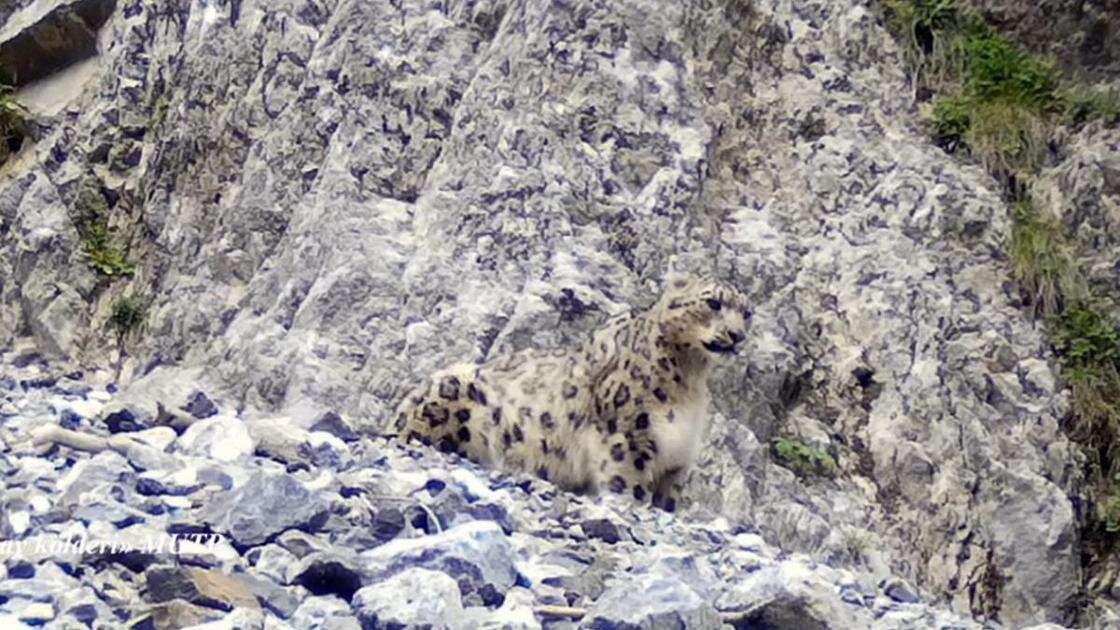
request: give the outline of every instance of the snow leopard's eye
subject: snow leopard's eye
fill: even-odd
[[[722,304],[719,299],[710,298],[707,300],[707,304],[713,311],[718,311],[722,308]]]

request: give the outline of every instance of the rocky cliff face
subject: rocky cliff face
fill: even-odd
[[[44,77],[21,93],[37,116],[34,136],[0,174],[0,343],[122,384],[117,403],[144,425],[162,422],[200,388],[247,420],[278,416],[307,428],[331,412],[370,432],[384,427],[386,411],[414,378],[444,363],[581,338],[606,314],[649,301],[669,264],[738,282],[758,302],[746,356],[724,368],[715,387],[715,433],[690,486],[693,513],[755,526],[771,544],[881,579],[899,576],[955,611],[1013,625],[1073,621],[1081,590],[1077,456],[1059,427],[1069,404],[1037,322],[1023,309],[1008,270],[1009,210],[988,175],[931,146],[924,135],[897,50],[874,8],[860,2],[367,2],[320,0],[172,2],[120,0],[102,29],[95,71],[53,87],[54,108],[41,107]],[[1057,165],[1051,183],[1055,212],[1096,226],[1102,282],[1116,278],[1111,178],[1116,131],[1083,139],[1096,158]],[[831,477],[797,476],[775,458],[769,440],[793,434],[837,461]],[[114,280],[87,265],[90,216],[102,223],[135,272]],[[120,337],[111,331],[113,303],[137,295],[147,306],[143,326]],[[23,14],[52,8],[42,0],[21,5]],[[1075,214],[1099,196],[1091,219]]]

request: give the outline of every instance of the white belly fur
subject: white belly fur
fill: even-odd
[[[687,470],[695,460],[708,430],[709,421],[708,408],[709,399],[706,391],[691,398],[674,409],[674,422],[669,423],[662,420],[653,427],[653,433],[657,444],[659,456],[658,461],[664,471],[680,468]]]

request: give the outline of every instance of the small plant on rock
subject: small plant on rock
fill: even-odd
[[[11,97],[12,89],[9,85],[0,82],[0,163],[6,161],[10,155],[17,151],[26,133],[26,123],[23,111]]]
[[[1072,388],[1074,403],[1080,413],[1081,421],[1078,430],[1088,441],[1109,445],[1107,453],[1103,453],[1110,461],[1115,459],[1113,451],[1120,450],[1120,409],[1115,402],[1120,399],[1120,331],[1116,323],[1096,309],[1082,304],[1067,309],[1055,317],[1055,345]]]
[[[846,529],[843,534],[843,542],[845,550],[850,560],[854,562],[860,562],[864,560],[871,544],[870,534],[864,531],[855,529]]]
[[[1046,317],[1058,313],[1064,305],[1076,303],[1084,299],[1088,291],[1075,259],[1073,249],[1065,236],[1065,228],[1058,220],[1041,216],[1031,203],[1024,201],[1013,205],[1013,228],[1010,254],[1013,273],[1023,286],[1025,297],[1037,315]]]
[[[836,462],[827,452],[809,445],[795,437],[780,437],[771,439],[772,452],[780,464],[788,468],[800,476],[804,477],[812,475],[832,476],[836,468]]]
[[[120,297],[113,302],[110,324],[122,337],[135,330],[142,322],[145,314],[146,308],[142,299],[134,295],[128,295]]]
[[[1105,90],[1095,89],[1075,88],[1067,94],[1065,115],[1069,122],[1077,124],[1096,119],[1102,120],[1107,124],[1120,123],[1120,92],[1114,89]]]
[[[932,117],[933,133],[936,144],[950,153],[966,147],[965,137],[972,125],[971,107],[966,99],[947,97],[938,100],[934,107]]]
[[[128,275],[134,273],[134,266],[128,261],[123,249],[114,243],[105,224],[98,222],[87,222],[82,242],[82,247],[91,267],[103,274],[110,277]]]
[[[1043,60],[1023,50],[1005,37],[992,33],[968,38],[965,48],[966,61],[965,84],[966,90],[977,99],[990,101],[1000,99],[1008,101],[1018,106],[1038,111],[1054,108],[1058,101],[1058,74],[1052,63]]]
[[[81,247],[89,265],[98,272],[110,278],[133,274],[134,266],[128,261],[124,248],[116,242],[109,227],[109,207],[96,185],[90,179],[82,183],[75,206],[74,222],[78,226],[81,237]]]

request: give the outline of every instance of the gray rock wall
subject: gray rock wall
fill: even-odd
[[[112,367],[134,399],[176,408],[199,383],[247,416],[281,414],[306,427],[331,410],[376,431],[393,401],[418,376],[444,363],[580,338],[606,314],[651,300],[669,263],[737,281],[758,303],[748,354],[719,374],[714,439],[691,485],[696,508],[755,523],[773,543],[838,563],[863,563],[884,576],[893,570],[959,609],[1014,623],[1068,619],[1081,582],[1073,492],[1078,467],[1057,422],[1068,408],[1039,327],[1021,308],[1003,255],[1010,233],[1008,210],[989,177],[932,147],[919,127],[895,45],[871,10],[859,2],[375,2],[304,0],[185,3],[122,1],[107,25],[100,78],[66,112],[41,122],[37,141],[0,173],[0,344],[24,343],[88,366]],[[107,282],[85,266],[75,223],[91,189],[103,200],[138,272],[128,281]],[[837,457],[836,479],[801,480],[772,461],[768,440],[794,432]],[[151,301],[144,328],[121,345],[105,324],[114,298],[131,290]]]

